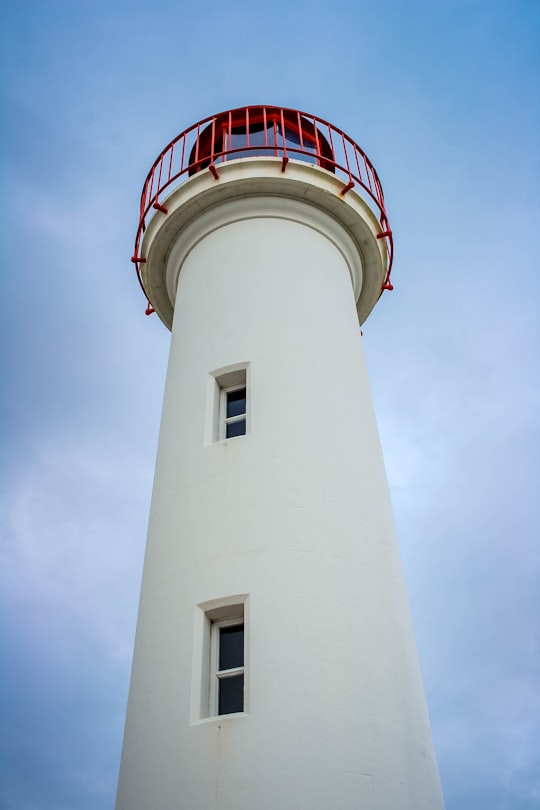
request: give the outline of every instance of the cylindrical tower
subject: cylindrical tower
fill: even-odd
[[[173,332],[161,426],[116,810],[437,810],[443,804],[359,328],[390,281],[392,239],[378,176],[363,151],[341,131],[312,115],[275,107],[246,107],[212,117],[181,134],[158,157],[144,186],[134,258],[150,307]]]

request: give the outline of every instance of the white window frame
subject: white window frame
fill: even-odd
[[[219,712],[219,686],[220,680],[235,676],[244,675],[244,690],[245,688],[245,659],[246,655],[245,634],[245,625],[244,616],[240,617],[226,619],[212,622],[210,632],[210,687],[209,708],[211,716],[222,716]],[[219,670],[220,638],[220,632],[223,627],[242,626],[244,634],[244,648],[243,655],[244,663],[241,667],[237,667],[225,670]],[[245,709],[245,695],[243,695],[242,708],[239,713],[243,713]]]
[[[204,436],[204,442],[205,446],[215,445],[216,443],[227,442],[233,439],[241,439],[251,432],[251,399],[250,362],[245,362],[221,368],[209,373],[207,384],[207,394]],[[227,395],[241,389],[245,389],[246,399],[245,413],[236,416],[227,418]],[[228,425],[245,419],[245,433],[228,438],[226,434]]]
[[[246,716],[249,711],[250,649],[250,620],[249,593],[243,593],[217,598],[197,604],[194,614],[194,628],[190,720],[191,725],[215,721],[220,718]],[[219,643],[218,628],[228,625],[244,625],[244,667],[219,673],[223,677],[244,671],[243,711],[224,715],[217,714],[219,697],[218,684]]]
[[[247,382],[242,382],[241,384],[235,385],[220,389],[220,439],[223,440],[231,438],[237,438],[247,434]],[[241,390],[245,390],[245,396],[246,405],[244,413],[235,416],[227,417],[227,403],[229,394]],[[245,432],[239,436],[233,437],[227,437],[227,426],[240,421],[245,421]]]

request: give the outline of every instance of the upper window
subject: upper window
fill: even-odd
[[[230,366],[211,373],[209,377],[208,400],[205,433],[205,443],[208,444],[246,435],[250,428],[249,405],[250,401],[248,376],[247,372],[249,364]]]

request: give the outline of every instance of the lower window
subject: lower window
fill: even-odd
[[[194,646],[191,716],[193,722],[220,716],[247,712],[249,680],[249,626],[249,594],[237,594],[216,599],[199,604],[195,613]]]
[[[223,389],[221,390],[221,408],[223,423],[222,438],[230,438],[246,434],[246,384]]]
[[[212,713],[219,715],[234,713],[244,711],[244,618],[232,619],[213,622],[211,626],[211,691],[210,700]]]

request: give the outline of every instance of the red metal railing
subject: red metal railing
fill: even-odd
[[[382,187],[376,171],[364,152],[351,138],[328,122],[310,114],[291,109],[268,106],[250,106],[227,111],[204,119],[183,132],[167,145],[155,161],[146,179],[141,196],[139,220],[132,262],[136,265],[139,281],[146,295],[141,277],[141,265],[147,260],[139,253],[148,218],[155,210],[168,214],[160,199],[165,192],[169,193],[188,177],[208,169],[217,180],[219,176],[219,164],[231,159],[260,156],[274,157],[281,161],[281,171],[285,172],[289,158],[308,161],[341,178],[345,182],[340,193],[344,196],[354,187],[370,206],[377,218],[381,229],[377,237],[386,241],[388,261],[382,290],[393,288],[390,280],[393,258],[393,238],[385,208]],[[146,312],[150,315],[153,309],[149,302]]]

